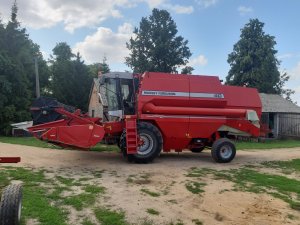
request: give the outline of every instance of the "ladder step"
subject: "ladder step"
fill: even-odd
[[[130,118],[125,120],[126,135],[126,139],[127,153],[131,154],[135,154],[137,151],[137,128],[136,119],[134,118]]]
[[[136,149],[136,145],[128,145],[128,149]]]
[[[129,138],[135,139],[138,137],[134,134],[130,134],[126,136],[128,137],[126,138],[128,138],[131,139]]]

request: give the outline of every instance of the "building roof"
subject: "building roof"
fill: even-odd
[[[260,96],[262,104],[262,112],[266,112],[285,113],[300,113],[300,107],[293,103],[283,98],[282,96],[274,94],[270,94],[260,93]]]

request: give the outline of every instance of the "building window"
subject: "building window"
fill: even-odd
[[[92,110],[92,117],[96,116],[95,115],[95,110]]]

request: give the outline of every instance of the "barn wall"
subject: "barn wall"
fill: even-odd
[[[295,114],[281,113],[279,114],[278,115],[278,120],[277,118],[278,124],[278,133],[279,137],[299,137],[300,139],[300,114]]]

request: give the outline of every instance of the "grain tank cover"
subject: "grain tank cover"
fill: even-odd
[[[206,115],[244,117],[247,109],[255,110],[260,116],[261,104],[257,90],[248,88],[227,86],[222,84],[217,76],[195,75],[171,74],[163,73],[147,72],[142,75],[141,83],[141,87],[139,91],[138,112],[149,114],[155,113],[182,114],[187,115],[190,113],[200,115]]]

